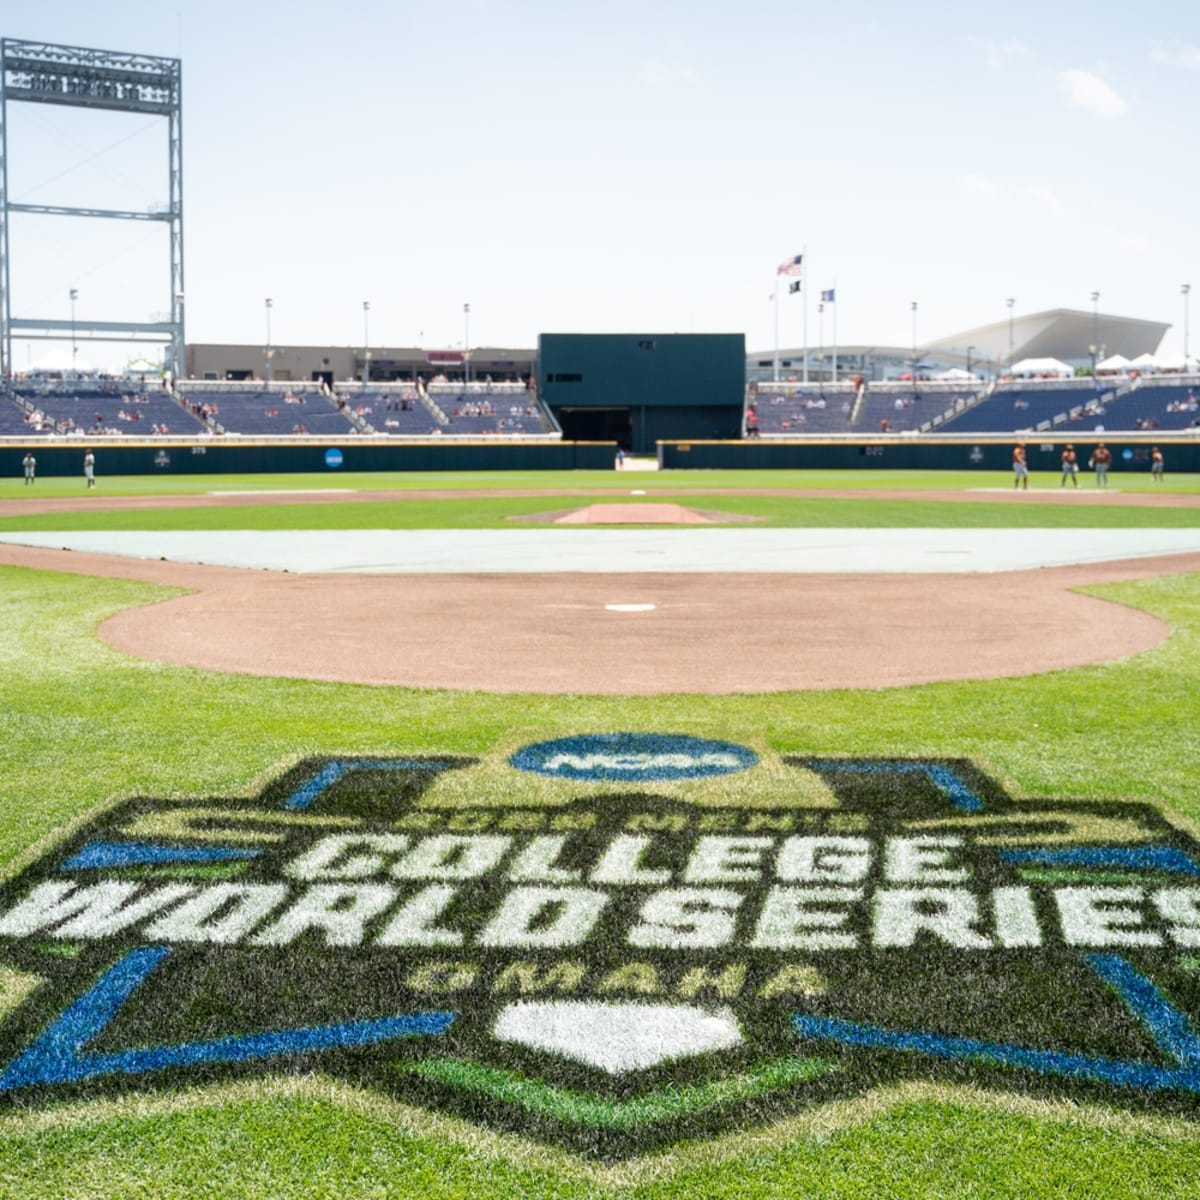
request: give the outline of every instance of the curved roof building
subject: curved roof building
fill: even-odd
[[[1117,353],[1131,359],[1145,353],[1155,354],[1170,325],[1166,323],[1065,308],[1056,308],[987,324],[916,346],[918,372],[925,373],[952,367],[972,369],[985,373],[1001,373],[1010,364],[1026,358],[1053,358],[1078,367]],[[860,374],[869,379],[897,378],[913,369],[913,346],[853,344],[836,347],[836,375]],[[834,371],[834,347],[809,347],[807,353],[809,378],[830,378]],[[774,368],[774,351],[748,353],[746,374],[753,379],[769,379]],[[804,369],[805,348],[780,349],[781,370],[792,378]]]

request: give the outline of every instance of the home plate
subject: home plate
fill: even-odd
[[[497,1039],[560,1055],[613,1074],[653,1067],[664,1062],[737,1046],[743,1039],[735,1018],[728,1008],[713,1012],[685,1005],[610,1004],[579,1002],[512,1003],[499,1014],[492,1032]]]

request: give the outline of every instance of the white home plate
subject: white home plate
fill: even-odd
[[[604,606],[606,611],[629,613],[653,611],[657,606],[652,603],[609,603]]]
[[[649,1068],[667,1061],[733,1047],[743,1040],[732,1012],[728,1008],[713,1012],[686,1005],[603,1004],[579,1002],[551,1002],[547,1003],[515,1003],[505,1008],[497,1018],[492,1034],[498,1039],[569,1058],[613,1074]]]

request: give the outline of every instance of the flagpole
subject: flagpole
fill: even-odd
[[[773,369],[773,380],[778,384],[780,377],[779,332],[779,292],[780,282],[777,274],[774,290],[772,294],[774,303],[774,346]]]
[[[803,319],[802,334],[804,346],[803,373],[803,382],[807,385],[809,378],[809,360],[807,322],[807,278],[810,273],[810,264],[806,243],[802,252],[802,262],[801,287],[803,310]]]
[[[832,377],[832,382],[836,384],[838,371],[838,349],[837,326],[837,298],[836,294],[837,286],[835,278],[834,283],[833,294],[832,336],[833,344]]]
[[[818,314],[818,351],[817,364],[818,382],[823,384],[824,332],[824,314],[825,304],[823,299],[818,302],[817,310]]]

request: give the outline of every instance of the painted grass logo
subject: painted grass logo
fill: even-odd
[[[299,765],[254,799],[128,800],[0,889],[0,1109],[263,1073],[321,1070],[494,1129],[515,1130],[605,1161],[765,1122],[900,1078],[924,1077],[1190,1116],[1200,1115],[1200,1041],[1188,1015],[1200,1011],[1200,847],[1147,805],[1014,801],[968,762],[783,758],[730,743],[666,735],[600,734],[541,743],[479,761],[451,758],[316,760]]]
[[[759,761],[753,750],[735,744],[677,735],[638,734],[606,734],[566,738],[525,747],[510,757],[510,764],[517,769],[555,778],[581,781],[654,785],[668,781],[705,778],[747,770]]]

